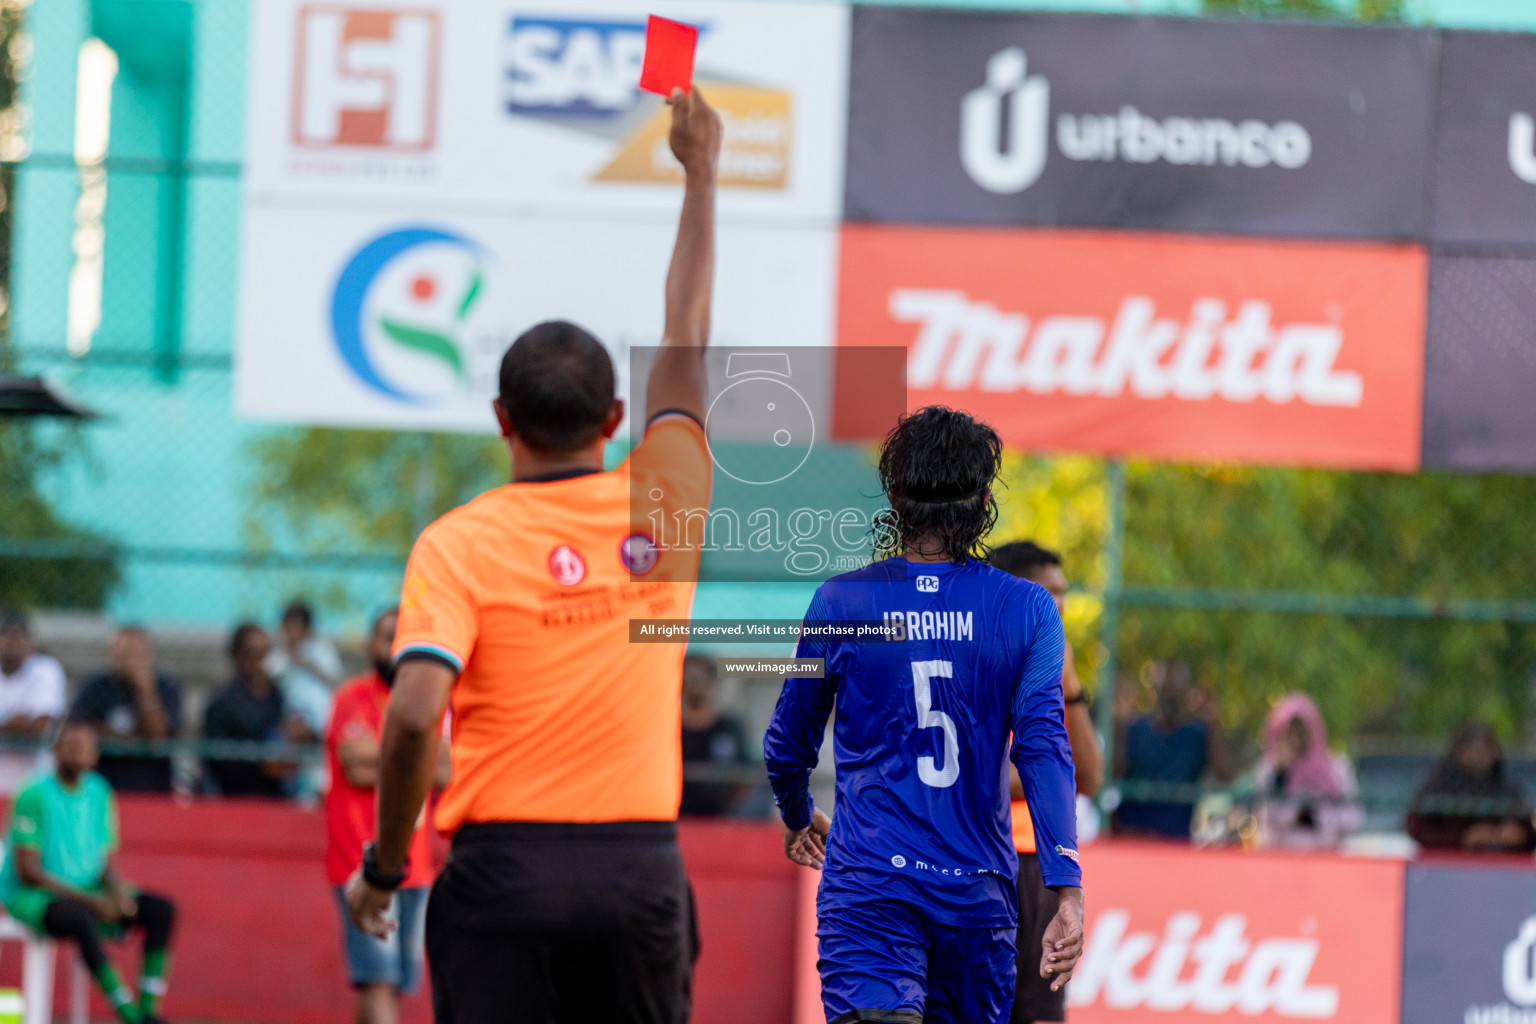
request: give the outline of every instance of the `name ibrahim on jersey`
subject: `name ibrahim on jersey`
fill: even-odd
[[[999,1024],[1008,1020],[1015,984],[1016,856],[1011,838],[1005,753],[1008,741],[1031,807],[1044,882],[1061,893],[1061,908],[1046,932],[1040,970],[1058,989],[1069,978],[1082,948],[1082,895],[1075,836],[1074,778],[1060,683],[1064,651],[1062,622],[1047,590],[986,565],[984,539],[998,517],[991,490],[1000,466],[1001,444],[993,429],[962,412],[933,406],[903,418],[886,439],[878,469],[894,518],[886,559],[823,583],[810,604],[805,624],[843,620],[899,623],[899,640],[857,643],[804,637],[796,655],[826,660],[824,678],[787,678],[764,741],[766,766],[786,828],[786,851],[795,862],[823,869],[817,904],[821,991],[828,1023]],[[809,785],[830,712],[835,708],[836,818],[815,810]]]

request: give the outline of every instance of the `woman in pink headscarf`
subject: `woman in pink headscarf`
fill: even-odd
[[[1265,748],[1254,773],[1260,841],[1266,846],[1305,849],[1334,847],[1360,827],[1364,815],[1359,807],[1353,770],[1346,756],[1330,754],[1326,725],[1313,700],[1304,693],[1290,692],[1279,702],[1266,719]]]

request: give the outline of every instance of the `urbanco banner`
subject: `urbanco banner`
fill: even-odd
[[[859,6],[853,20],[845,213],[847,219],[901,222],[1139,228],[1263,235],[1394,239],[1421,238],[1425,225],[1436,37],[1426,30],[1028,12],[992,13]]]

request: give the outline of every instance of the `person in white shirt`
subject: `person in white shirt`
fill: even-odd
[[[309,605],[296,600],[286,608],[281,619],[277,644],[265,663],[267,671],[278,683],[290,714],[301,720],[304,729],[290,730],[289,738],[296,742],[314,742],[323,734],[329,718],[334,692],[344,673],[340,655],[333,643],[316,635],[313,630],[313,612]]]
[[[64,716],[66,708],[66,684],[64,671],[56,659],[36,651],[27,620],[19,614],[8,613],[0,617],[0,735],[6,742],[0,750],[0,794],[8,795],[16,791],[27,777],[50,766],[44,738],[49,729]],[[29,741],[36,749],[26,749]]]

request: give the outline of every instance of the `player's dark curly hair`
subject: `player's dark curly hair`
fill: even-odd
[[[876,531],[877,557],[887,557],[915,547],[937,544],[952,561],[986,560],[990,550],[984,541],[996,522],[999,513],[991,491],[1001,467],[1002,443],[992,427],[959,410],[931,405],[901,418],[885,439],[879,463],[880,480],[891,507],[883,528]]]

